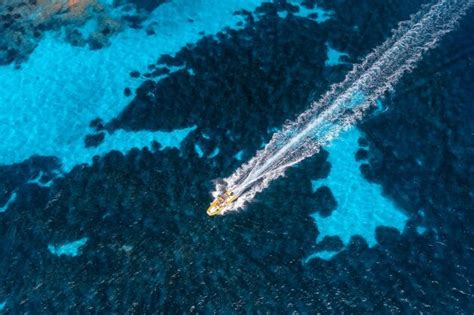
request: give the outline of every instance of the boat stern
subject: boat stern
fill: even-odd
[[[225,191],[225,192],[217,197],[210,205],[207,210],[207,213],[209,216],[213,216],[217,215],[222,214],[222,212],[238,198],[237,196],[232,193],[234,192],[229,191]]]

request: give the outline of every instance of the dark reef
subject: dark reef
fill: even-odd
[[[360,148],[362,149],[360,149],[356,152],[356,156],[355,157],[357,161],[364,160],[368,158],[368,151],[364,149]]]
[[[24,183],[41,169],[46,174],[58,166],[52,158],[34,158],[21,164],[0,167],[3,188],[2,205],[13,190],[19,192],[19,198],[0,217],[0,280],[0,297],[8,297],[7,312],[26,313],[41,310],[51,313],[149,313],[158,310],[186,313],[289,313],[364,314],[433,313],[456,314],[472,313],[473,247],[473,139],[472,40],[473,24],[467,19],[418,65],[417,70],[406,76],[384,102],[388,110],[365,121],[359,126],[365,135],[358,143],[367,149],[367,163],[361,167],[367,179],[382,184],[385,193],[411,216],[403,233],[384,227],[377,228],[377,245],[371,249],[362,237],[354,236],[346,247],[330,261],[315,259],[305,264],[302,260],[317,249],[341,250],[343,246],[339,237],[330,237],[316,245],[317,230],[311,216],[318,202],[328,215],[337,204],[328,188],[312,193],[310,181],[329,175],[328,151],[323,151],[290,170],[285,177],[275,182],[242,212],[211,219],[205,215],[213,179],[229,175],[241,162],[231,158],[242,149],[246,160],[271,136],[271,129],[294,117],[333,83],[342,79],[350,66],[325,67],[327,42],[350,54],[351,62],[359,61],[374,47],[385,39],[398,22],[417,10],[421,1],[329,1],[325,8],[335,10],[335,17],[323,24],[291,14],[298,9],[284,1],[262,5],[257,13],[241,12],[247,21],[241,30],[229,30],[214,37],[205,37],[195,45],[185,47],[175,56],[160,56],[156,68],[183,66],[158,81],[152,80],[153,75],[138,88],[132,101],[119,117],[105,124],[106,130],[169,130],[196,125],[197,129],[188,136],[180,149],[133,149],[126,155],[113,151],[88,166],[79,165],[48,187]],[[57,257],[48,252],[47,245],[75,240],[84,237],[90,238],[78,257]],[[207,154],[218,147],[221,153],[212,159],[198,157],[193,149],[197,142]],[[90,125],[98,130],[104,127],[100,119]],[[422,223],[428,231],[421,235],[415,230]],[[285,18],[278,17],[277,11],[289,11]],[[317,1],[308,1],[304,4],[309,7]]]
[[[86,147],[96,147],[100,145],[103,141],[105,138],[105,134],[104,132],[100,132],[95,134],[90,134],[86,136],[84,140],[85,146]]]
[[[334,197],[329,187],[325,186],[322,186],[316,190],[314,194],[314,199],[315,197],[313,208],[318,210],[323,217],[328,216],[332,213],[332,211],[336,209],[337,205],[337,202]]]
[[[167,1],[161,0],[148,1],[138,0],[116,0],[113,5],[106,5],[97,0],[40,0],[34,1],[12,0],[4,0],[0,5],[0,66],[14,63],[18,66],[27,59],[42,39],[46,32],[56,32],[60,34],[64,29],[64,40],[74,46],[86,46],[93,50],[105,47],[110,44],[110,38],[127,27],[136,28],[142,28],[141,23],[150,13],[154,9]],[[97,25],[93,31],[85,31],[81,29],[89,20],[95,20]],[[133,13],[127,5],[137,9]]]
[[[34,156],[21,163],[5,166],[0,166],[0,207],[3,206],[14,192],[19,192],[23,190],[28,182],[37,178],[44,183],[49,181],[57,175],[56,171],[60,168],[60,162],[55,157],[46,157]]]
[[[114,0],[114,5],[117,6],[123,6],[121,5],[129,4],[133,6],[139,10],[142,10],[150,12],[162,4],[168,2],[168,0]]]
[[[417,223],[426,226],[430,232],[422,238],[417,247],[431,248],[433,257],[429,259],[423,252],[416,258],[419,264],[413,272],[415,278],[419,280],[424,293],[418,299],[432,300],[436,295],[436,305],[457,314],[472,312],[474,306],[469,283],[473,278],[472,268],[467,267],[474,262],[472,250],[474,243],[474,196],[474,169],[471,162],[474,157],[474,124],[473,59],[474,38],[468,35],[474,33],[474,26],[468,17],[461,22],[459,29],[449,34],[442,42],[440,47],[429,52],[413,72],[405,76],[396,88],[396,92],[386,99],[386,111],[365,121],[361,126],[370,144],[370,179],[381,184],[386,194],[411,213]]]

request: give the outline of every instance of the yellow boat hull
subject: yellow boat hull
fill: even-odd
[[[214,216],[220,214],[238,198],[238,196],[234,195],[233,192],[229,191],[225,191],[224,193],[220,195],[212,202],[207,210],[207,214],[210,216]]]

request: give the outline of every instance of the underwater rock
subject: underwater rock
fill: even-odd
[[[472,305],[465,295],[452,292],[453,287],[462,288],[466,283],[465,271],[471,267],[472,255],[464,252],[467,244],[472,244],[472,230],[474,226],[474,217],[465,210],[474,208],[473,194],[474,182],[465,178],[473,178],[472,155],[474,144],[472,136],[472,121],[474,114],[472,110],[473,90],[473,63],[461,51],[472,44],[469,34],[474,33],[474,26],[467,17],[460,24],[459,28],[444,39],[442,44],[428,54],[412,72],[403,77],[393,94],[383,102],[387,110],[364,121],[361,126],[369,143],[370,159],[370,175],[366,177],[382,185],[384,192],[412,216],[418,216],[421,208],[424,228],[437,231],[435,236],[409,239],[390,229],[377,230],[377,240],[388,250],[381,251],[382,255],[398,261],[396,274],[407,272],[414,274],[409,278],[417,282],[417,286],[426,290],[424,294],[418,293],[407,294],[411,304],[418,304],[421,298],[430,299],[430,309],[436,308],[452,313],[464,313],[466,309],[472,310]],[[436,281],[437,287],[429,286],[429,281]],[[408,252],[410,263],[402,259]]]
[[[119,6],[126,5],[124,4],[129,4],[134,6],[140,11],[145,11],[150,12],[152,11],[159,6],[169,1],[167,0],[115,0],[113,5]]]
[[[35,260],[30,267],[15,269],[16,264],[9,258],[4,262],[9,272],[8,279],[16,276],[20,270],[24,274],[32,274],[38,265],[46,262],[56,270],[38,293],[37,298],[42,300],[56,292],[57,282],[74,278],[87,286],[94,302],[105,288],[96,285],[99,274],[117,279],[113,286],[114,294],[98,305],[103,311],[126,307],[130,298],[145,304],[149,296],[142,292],[130,293],[129,288],[148,278],[163,284],[157,287],[157,294],[167,296],[166,300],[155,299],[147,307],[170,309],[174,307],[182,308],[192,304],[195,299],[204,299],[216,289],[219,282],[213,279],[218,274],[228,279],[234,288],[247,283],[246,305],[253,302],[269,277],[261,274],[263,264],[278,278],[294,269],[302,270],[298,258],[304,254],[303,248],[312,242],[311,232],[307,234],[297,233],[302,228],[315,231],[307,212],[299,212],[300,224],[288,231],[287,220],[295,215],[290,208],[275,203],[273,207],[250,209],[239,216],[230,216],[212,220],[203,212],[208,199],[206,191],[211,187],[203,180],[209,176],[207,168],[198,160],[189,157],[181,159],[177,150],[168,150],[154,154],[146,150],[132,150],[129,154],[111,153],[90,167],[75,169],[58,183],[52,194],[60,198],[48,206],[45,211],[35,213],[35,219],[39,225],[41,216],[49,219],[34,230],[42,233],[36,235],[22,227],[14,248],[32,240],[45,244],[44,248],[35,254]],[[91,236],[81,255],[71,260],[51,259],[46,245],[60,243],[67,239],[80,239],[84,229]],[[131,267],[141,271],[130,277],[117,277],[128,263],[128,253],[122,249],[126,244],[133,253],[140,252],[142,259],[135,260]],[[269,286],[263,291],[267,294],[278,293],[293,297],[298,296],[282,286]],[[190,181],[197,178],[203,187],[184,187],[180,184],[183,179]],[[227,302],[222,305],[215,305],[216,309],[230,310],[230,303],[237,300],[226,295]],[[221,269],[230,255],[234,257],[234,267],[226,271]],[[75,296],[67,296],[67,304],[62,304],[61,309],[70,309],[74,303],[70,303]],[[202,275],[202,281],[182,275],[189,272],[195,275]],[[182,292],[180,301],[170,299],[177,291]],[[140,241],[144,237],[154,239],[152,243],[145,244]],[[85,270],[79,274],[72,272],[80,266]],[[18,209],[18,215],[24,214],[27,208]],[[284,185],[273,193],[280,195]],[[273,212],[278,209],[284,210],[278,216]],[[291,240],[283,236],[288,233],[294,236]],[[255,243],[263,244],[255,251]],[[11,302],[16,304],[16,298],[12,295]],[[184,270],[176,275],[172,270]],[[100,262],[115,261],[110,264]]]
[[[364,149],[359,149],[356,153],[355,157],[356,161],[359,161],[364,160],[368,158],[368,151]]]
[[[82,46],[86,45],[86,41],[80,31],[76,29],[71,29],[73,30],[66,30],[65,40],[74,46]]]
[[[123,19],[128,25],[130,27],[134,29],[138,29],[142,27],[142,23],[144,19],[145,18],[139,15],[125,15],[124,14]]]
[[[326,217],[330,215],[332,211],[336,209],[337,207],[337,202],[334,197],[329,187],[325,186],[320,186],[314,193],[315,202],[314,207],[315,211],[319,213],[322,217]]]
[[[100,133],[90,135],[86,135],[84,142],[86,148],[92,147],[96,147],[102,143],[105,138],[105,133],[103,132],[98,132]]]
[[[251,12],[242,12],[249,22],[240,30],[205,38],[175,55],[160,58],[167,67],[186,66],[157,82],[150,80],[143,82],[127,109],[106,127],[111,130],[170,130],[180,127],[198,126],[179,148],[160,150],[158,142],[149,149],[133,149],[125,154],[116,151],[95,159],[92,165],[78,165],[48,188],[24,184],[29,178],[38,176],[39,169],[49,172],[57,166],[54,158],[33,158],[20,165],[0,166],[2,204],[17,190],[18,196],[12,209],[1,214],[0,227],[0,274],[3,284],[0,288],[0,298],[8,297],[8,309],[18,313],[35,313],[39,308],[47,313],[88,313],[92,309],[100,313],[142,313],[174,311],[204,313],[402,313],[414,310],[425,313],[462,314],[472,310],[470,296],[457,291],[469,287],[469,271],[472,264],[472,235],[459,227],[473,228],[471,182],[465,179],[471,172],[468,148],[472,147],[471,112],[473,95],[460,95],[472,90],[471,65],[454,66],[458,61],[450,59],[469,46],[459,38],[440,47],[441,57],[433,52],[420,68],[437,84],[432,90],[417,84],[416,76],[406,81],[389,105],[391,109],[359,125],[367,136],[371,159],[366,166],[369,179],[381,183],[386,193],[411,214],[423,207],[431,234],[413,239],[406,233],[383,228],[376,230],[379,243],[370,249],[363,237],[353,236],[348,246],[330,261],[315,259],[303,265],[303,259],[316,250],[338,250],[343,247],[339,238],[327,238],[315,245],[318,232],[309,214],[315,209],[310,180],[327,176],[331,167],[325,150],[288,171],[285,177],[273,183],[242,211],[215,218],[206,217],[205,210],[211,200],[212,180],[227,175],[242,162],[232,158],[238,152],[252,155],[285,120],[304,110],[309,102],[325,91],[335,77],[344,75],[344,69],[324,69],[325,53],[324,44],[329,37],[341,47],[347,39],[347,49],[355,59],[366,54],[397,22],[410,14],[420,1],[374,1],[354,2],[356,10],[340,1],[324,2],[336,15],[326,26],[298,16],[278,17],[279,1],[266,6],[256,19]],[[61,244],[66,240],[81,239],[85,234],[90,238],[78,257],[55,257],[48,250],[48,244]],[[221,151],[214,159],[199,159],[193,147],[203,131]],[[448,72],[441,71],[436,58],[449,60]],[[91,127],[102,130],[102,122],[95,119]],[[376,14],[386,19],[381,24],[372,18]],[[327,192],[322,194],[327,204],[330,199]],[[454,94],[442,95],[447,90]]]
[[[56,176],[56,171],[60,170],[60,162],[55,157],[42,157],[34,156],[23,162],[11,165],[0,165],[0,203],[1,205],[5,204],[14,192],[21,192],[27,182],[37,177],[42,173],[42,177],[50,179]]]
[[[47,30],[61,29],[63,25],[80,24],[84,22],[89,16],[89,9],[98,5],[94,0],[74,1],[56,1],[42,0],[30,2],[28,6],[23,2],[19,0],[7,0],[7,3],[3,3],[0,7],[0,16],[8,20],[3,29],[0,29],[0,64],[7,64],[14,61],[20,62],[26,59],[29,54],[33,51],[41,38],[41,33]],[[16,55],[12,57],[11,49],[16,50]],[[72,40],[70,37],[66,40]]]
[[[16,49],[12,48],[2,48],[4,49],[0,49],[0,65],[3,65],[11,63],[19,57],[18,51]]]
[[[140,72],[135,70],[129,73],[130,77],[135,78],[139,78],[140,76]]]
[[[361,173],[364,177],[366,179],[370,181],[374,179],[372,170],[370,165],[366,163],[364,163],[360,165],[360,169]]]
[[[369,144],[366,138],[360,137],[358,140],[358,142],[359,146],[363,147],[367,147]]]
[[[151,23],[147,25],[146,30],[145,30],[147,35],[150,36],[154,35],[156,34],[155,27],[156,23]]]
[[[27,59],[39,43],[46,32],[56,32],[61,35],[64,29],[64,40],[74,46],[84,46],[88,44],[90,49],[99,49],[108,45],[110,38],[122,30],[127,26],[135,28],[141,27],[141,22],[147,18],[149,12],[143,9],[141,14],[131,18],[126,12],[116,8],[120,3],[109,3],[97,0],[32,0],[27,3],[21,0],[5,0],[0,7],[0,20],[1,24],[0,31],[0,65],[5,65],[14,62],[19,64]],[[81,33],[80,29],[92,20],[96,20],[96,26],[89,34]],[[145,8],[155,8],[165,1],[147,1],[141,5]]]
[[[97,131],[103,130],[104,128],[104,123],[102,119],[101,118],[97,118],[93,120],[92,120],[89,125],[90,127],[95,129]]]
[[[100,32],[94,32],[89,36],[88,41],[89,47],[93,50],[101,49],[102,48],[106,46],[109,42],[107,36],[106,36]]]
[[[153,77],[155,77],[163,75],[169,74],[170,72],[169,68],[164,67],[161,67],[157,68],[151,73]]]
[[[337,236],[325,236],[323,240],[322,240],[316,245],[316,249],[319,251],[329,251],[336,252],[341,250],[345,247],[341,239]]]
[[[152,76],[169,75],[157,82],[147,80],[137,89],[135,97],[120,116],[108,123],[108,130],[118,129],[133,130],[147,129],[152,130],[168,130],[198,124],[202,129],[217,130],[226,130],[233,139],[225,139],[219,136],[218,145],[222,156],[235,155],[243,147],[250,145],[253,150],[268,140],[270,127],[280,127],[284,119],[303,110],[307,103],[307,98],[311,91],[322,91],[329,84],[323,79],[317,81],[316,86],[308,86],[305,80],[312,81],[314,77],[321,77],[324,67],[325,53],[323,49],[306,49],[305,47],[324,47],[323,32],[316,22],[305,18],[294,18],[297,20],[281,20],[276,13],[261,16],[255,28],[249,27],[237,31],[229,30],[227,34],[223,33],[218,35],[218,39],[211,37],[205,37],[194,46],[182,49],[176,56],[162,55],[157,61],[157,68],[151,72]],[[229,161],[216,156],[216,162],[236,166]],[[294,80],[286,80],[294,73],[299,73],[301,78]],[[171,68],[187,66],[183,69],[169,73]],[[274,40],[275,36],[287,39],[280,42]],[[311,67],[306,64],[306,60],[311,60]],[[278,35],[273,34],[277,24]],[[134,76],[139,76],[138,72],[133,72]]]

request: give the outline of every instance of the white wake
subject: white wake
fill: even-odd
[[[453,29],[472,4],[474,0],[441,0],[431,6],[425,6],[407,21],[401,22],[391,37],[369,54],[361,64],[355,65],[342,82],[334,85],[330,89],[320,100],[315,102],[293,122],[286,123],[281,130],[275,133],[268,144],[248,162],[244,164],[222,183],[217,185],[212,195],[216,196],[229,189],[241,197],[223,212],[232,211],[240,208],[258,193],[267,187],[271,181],[283,175],[287,168],[318,152],[322,146],[359,120],[363,115],[385,92],[389,91],[404,73],[414,68],[424,52],[434,47],[445,34]]]

